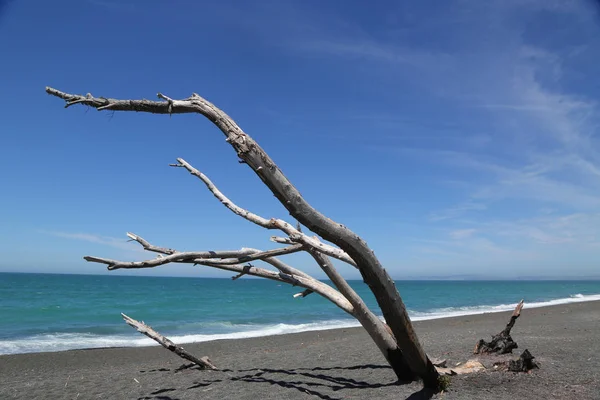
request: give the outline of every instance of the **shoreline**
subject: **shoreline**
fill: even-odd
[[[384,399],[412,398],[421,388],[420,384],[397,385],[393,373],[364,330],[359,327],[304,332],[233,340],[225,339],[183,345],[188,351],[197,356],[208,356],[222,371],[176,370],[185,362],[160,346],[92,349],[6,355],[0,356],[0,399],[31,398],[190,399],[194,398],[213,399],[233,398],[238,399],[313,399],[373,398]],[[512,356],[516,357],[525,349],[530,350],[542,367],[530,374],[501,373],[493,371],[452,377],[449,391],[433,398],[456,399],[512,399],[516,398],[563,399],[600,399],[600,342],[597,330],[600,325],[600,301],[588,301],[547,307],[524,309],[511,333],[519,347]],[[509,320],[510,311],[414,322],[415,331],[430,357],[446,358],[450,366],[476,357],[471,353],[476,341],[501,331]]]
[[[281,322],[287,329],[286,331],[272,333],[272,327],[254,330],[217,334],[193,334],[165,335],[178,344],[185,345],[211,342],[221,340],[235,340],[284,335],[306,332],[316,332],[339,329],[361,328],[357,320],[349,318],[345,320],[334,320],[338,323],[329,327],[323,327],[318,325],[328,324],[334,321],[309,322],[304,324],[292,325]],[[410,317],[414,324],[422,322],[491,314],[498,314],[513,310],[517,303],[512,304],[502,304],[494,306],[490,305],[467,307],[463,310],[452,311],[446,314],[420,316]],[[132,331],[131,335],[119,337],[120,341],[129,340],[137,342],[139,344],[109,346],[111,345],[66,348],[43,351],[25,351],[0,354],[0,357],[7,355],[51,353],[65,351],[122,348],[141,348],[159,346],[155,342]],[[587,295],[577,294],[567,298],[562,298],[539,302],[525,303],[524,310],[554,307],[558,305],[575,304],[600,301],[600,294],[591,294]],[[302,325],[311,326],[307,328],[294,328]],[[99,335],[99,339],[110,337],[110,335],[104,337]],[[29,338],[23,338],[14,341],[24,340]],[[197,339],[203,337],[202,341]]]

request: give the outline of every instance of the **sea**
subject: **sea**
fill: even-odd
[[[355,320],[331,303],[314,293],[302,299],[292,296],[302,290],[276,282],[250,278],[232,279],[82,275],[0,273],[0,354],[56,351],[87,348],[148,346],[157,344],[122,322],[121,313],[145,322],[178,344],[223,339],[243,338],[336,328],[360,326]],[[600,281],[417,281],[413,280],[395,282],[413,321],[513,310],[518,301],[525,299],[525,309],[552,305],[600,300]],[[349,282],[378,315],[377,303],[367,287],[361,280]]]

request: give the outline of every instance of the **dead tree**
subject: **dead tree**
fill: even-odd
[[[277,219],[266,219],[237,206],[223,195],[207,177],[180,157],[173,166],[184,168],[204,182],[208,188],[225,206],[238,215],[267,229],[277,229],[286,234],[284,238],[272,238],[276,242],[290,244],[286,248],[263,252],[245,249],[239,251],[186,253],[152,246],[141,240],[137,241],[148,249],[165,255],[156,259],[139,262],[124,262],[88,256],[85,260],[107,264],[109,269],[126,268],[147,268],[174,262],[193,263],[276,280],[306,288],[301,297],[314,292],[327,298],[359,320],[381,350],[400,380],[409,381],[418,378],[422,379],[425,387],[437,390],[440,384],[439,375],[423,349],[416,335],[402,299],[392,279],[363,239],[345,226],[330,219],[311,206],[261,147],[226,114],[214,105],[197,94],[182,100],[174,100],[158,92],[159,101],[141,100],[124,100],[71,94],[47,87],[46,92],[67,101],[65,107],[79,104],[89,106],[98,110],[147,112],[157,114],[169,114],[196,113],[204,116],[220,129],[243,163],[250,167],[296,220],[323,239],[337,246],[328,245],[316,237],[309,236],[285,221]],[[371,312],[332,265],[328,257],[334,257],[356,267],[374,295],[389,328]],[[274,257],[302,250],[309,252],[336,286],[336,290],[297,270],[284,264]],[[276,268],[278,272],[241,264],[253,260],[265,261]]]
[[[507,370],[513,372],[529,372],[534,369],[538,369],[539,365],[534,361],[535,358],[526,348],[517,360],[508,360]]]
[[[512,350],[518,348],[517,344],[511,337],[510,333],[517,319],[520,315],[525,300],[521,300],[516,306],[506,327],[499,333],[493,336],[490,342],[480,339],[477,343],[474,349],[474,354],[490,353],[503,354],[512,353]]]

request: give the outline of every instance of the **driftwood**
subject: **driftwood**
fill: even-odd
[[[517,343],[512,339],[510,333],[516,321],[519,317],[525,301],[521,300],[516,306],[506,327],[499,333],[493,336],[491,341],[487,342],[482,339],[479,340],[474,349],[474,354],[494,354],[499,355],[512,353],[512,351],[518,347]],[[496,362],[493,365],[496,370],[516,372],[527,372],[540,367],[534,360],[534,357],[526,348],[517,360],[504,360]]]
[[[501,354],[512,353],[512,350],[518,348],[517,344],[510,335],[510,332],[514,325],[522,310],[524,301],[522,299],[514,309],[509,322],[501,332],[493,336],[490,342],[480,339],[477,343],[474,349],[474,354],[492,354],[490,353]]]
[[[514,372],[525,372],[527,373],[534,369],[538,369],[539,365],[534,361],[535,357],[526,349],[525,349],[518,359],[514,360],[503,361],[494,363],[494,367],[500,370],[504,370]]]
[[[480,372],[486,370],[482,363],[477,360],[469,360],[466,362],[458,365],[454,367],[449,368],[444,366],[436,366],[438,372],[442,375],[449,375],[449,376],[466,374]]]
[[[154,340],[164,347],[168,350],[183,358],[192,362],[205,369],[218,370],[218,368],[210,361],[208,357],[204,357],[198,358],[189,353],[181,347],[176,345],[170,340],[153,329],[142,321],[142,322],[133,319],[122,313],[122,316],[127,324],[135,328],[139,332]]]
[[[514,372],[529,372],[530,370],[539,368],[539,365],[534,361],[535,357],[531,355],[531,354],[526,348],[517,360],[509,360],[508,370]]]
[[[158,93],[160,101],[140,100],[127,100],[71,94],[47,87],[45,92],[66,101],[65,107],[76,105],[85,105],[99,110],[144,112],[158,114],[169,114],[196,113],[204,116],[219,128],[242,162],[251,168],[297,222],[296,226],[276,218],[266,219],[236,205],[221,193],[208,177],[180,157],[172,166],[183,168],[202,181],[216,198],[226,207],[237,215],[262,227],[283,232],[287,237],[274,237],[274,241],[286,244],[290,247],[262,252],[245,249],[237,251],[213,252],[178,252],[172,249],[153,246],[136,235],[129,236],[137,241],[147,250],[159,253],[159,258],[138,262],[126,262],[86,256],[87,261],[108,264],[108,269],[131,268],[149,268],[172,263],[192,263],[236,272],[236,276],[252,275],[300,286],[306,290],[294,297],[302,298],[314,292],[327,298],[356,318],[367,331],[390,364],[400,380],[408,381],[418,378],[422,380],[425,387],[440,390],[439,374],[419,342],[402,299],[393,281],[364,240],[345,226],[328,218],[310,205],[264,150],[225,113],[213,104],[195,93],[183,100],[175,100]],[[328,257],[336,258],[357,268],[375,296],[389,330],[364,303],[335,269]],[[275,256],[293,253],[299,251],[308,251],[335,284],[335,289],[280,261]],[[276,271],[241,264],[257,259],[275,267]],[[300,230],[301,224],[319,236],[310,236]]]

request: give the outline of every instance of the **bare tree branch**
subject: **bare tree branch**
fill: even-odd
[[[309,275],[300,270],[297,269],[290,266],[279,259],[275,257],[271,256],[272,257],[263,258],[260,260],[271,265],[277,269],[281,272],[292,275],[298,276],[302,276],[306,278],[314,279]],[[259,252],[261,250],[251,249],[255,251]]]
[[[207,357],[197,358],[179,346],[174,343],[166,337],[162,335],[143,322],[138,321],[122,313],[121,314],[127,324],[135,328],[137,331],[154,340],[166,348],[179,356],[192,362],[203,368],[214,370],[219,370]]]
[[[183,159],[177,158],[178,164],[172,164],[172,166],[185,168],[193,175],[199,178],[222,204],[236,214],[247,220],[267,229],[278,229],[289,235],[289,244],[297,243],[301,243],[307,246],[313,247],[330,256],[341,260],[356,267],[356,263],[345,252],[338,248],[323,243],[315,237],[310,237],[288,223],[280,219],[267,219],[251,212],[237,205],[224,195],[208,177]]]
[[[193,175],[199,178],[207,187],[212,194],[226,207],[239,216],[262,227],[269,229],[274,229],[275,227],[271,224],[271,220],[259,216],[238,206],[225,196],[213,183],[207,176],[181,158],[177,158],[179,163],[171,166],[181,166],[188,170]]]
[[[249,270],[254,266],[250,264],[249,264],[243,267],[243,271],[236,275],[232,277],[232,280],[236,280],[240,278],[245,275],[247,275]]]
[[[241,249],[249,254],[258,255],[261,260],[262,261],[270,264],[282,272],[292,275],[302,276],[306,278],[313,279],[311,276],[298,269],[294,268],[283,262],[275,257],[277,254],[270,254],[257,249],[247,248]],[[127,233],[127,236],[138,242],[147,250],[167,254],[174,254],[179,252],[175,250],[159,247],[152,244],[140,236],[132,233]],[[114,264],[120,263],[118,262],[120,261],[104,259],[93,257],[87,257],[92,261],[106,263],[105,261],[110,261]],[[248,261],[252,261],[252,259],[244,259],[244,261],[238,261],[238,263],[243,263]],[[202,260],[195,260],[191,262],[202,264]],[[294,242],[291,242],[292,247],[295,245],[300,246]],[[277,249],[274,251],[280,251],[284,249]],[[218,260],[208,259],[214,262]]]
[[[223,251],[186,252],[177,252],[173,254],[155,259],[136,262],[125,262],[97,257],[87,256],[83,258],[87,261],[107,264],[109,270],[124,269],[150,268],[174,262],[193,262],[197,259],[201,260],[205,259],[220,258],[238,258],[252,254],[252,250],[242,249],[243,250]]]
[[[354,316],[354,309],[348,300],[336,290],[324,283],[314,278],[272,271],[265,269],[247,265],[229,265],[215,264],[207,260],[201,264],[207,266],[242,274],[254,276],[302,287],[312,291],[324,297],[349,314]],[[271,258],[266,260],[273,260]]]
[[[159,102],[144,100],[119,100],[69,94],[47,87],[47,93],[65,100],[68,106],[75,104],[83,104],[102,110],[147,112],[160,114],[199,113],[207,118],[220,129],[241,160],[253,170],[296,220],[322,238],[335,244],[354,261],[363,278],[373,293],[382,312],[412,371],[422,379],[425,386],[436,390],[440,389],[439,375],[423,349],[415,333],[403,301],[392,279],[364,240],[348,228],[328,218],[313,207],[303,198],[298,190],[287,178],[263,149],[248,135],[228,115],[213,104],[196,94],[184,100],[173,100],[159,93],[159,98],[167,100]]]
[[[315,292],[311,291],[313,290],[308,289],[304,290],[304,291],[293,295],[294,298],[303,297],[305,297]]]
[[[386,326],[367,306],[361,298],[335,268],[328,257],[312,248],[308,250],[311,255],[344,297],[348,300],[355,310],[354,315],[369,334],[378,347],[395,371],[399,378],[406,378],[412,375],[411,369],[404,359],[396,341]]]
[[[342,250],[333,246],[324,243],[314,237],[311,237],[302,233],[299,234],[290,230],[288,224],[284,221],[278,220],[277,224],[280,224],[282,231],[289,230],[289,237],[285,238],[284,237],[272,236],[271,241],[282,244],[288,244],[301,243],[309,247],[313,248],[326,255],[340,260],[354,267],[357,267],[357,265],[352,258],[351,258]]]
[[[255,249],[245,248],[233,251],[181,252],[171,249],[174,253],[168,256],[156,259],[138,262],[125,262],[95,257],[83,257],[88,261],[109,264],[108,269],[131,268],[150,268],[171,263],[194,263],[237,273],[235,280],[244,275],[250,275],[302,287],[316,293],[329,300],[349,314],[354,315],[354,309],[345,297],[333,288],[309,275],[290,266],[273,256],[302,250],[302,245],[297,244],[286,248],[267,251],[262,251]],[[256,259],[266,262],[277,268],[279,272],[272,271],[250,265],[242,265],[238,263],[232,263],[233,259],[249,261]],[[149,243],[138,235],[128,234],[129,237],[135,236],[137,241],[145,247],[156,249],[164,249]],[[205,257],[196,257],[200,254]]]
[[[133,233],[127,232],[127,235],[130,239],[135,241],[142,245],[145,250],[151,251],[163,254],[169,254],[167,255],[173,254],[176,252],[175,250],[166,248],[158,247],[151,244],[141,237]]]
[[[89,256],[84,257],[85,261],[107,264],[109,270],[122,269],[152,268],[158,266],[174,262],[181,263],[203,264],[207,261],[212,259],[211,264],[229,265],[238,264],[261,259],[298,252],[303,250],[303,245],[297,244],[285,248],[269,250],[269,251],[258,252],[253,249],[244,248],[240,250],[230,251],[179,252],[174,252],[167,256],[162,256],[151,260],[147,260],[136,262],[127,262],[97,257]]]
[[[271,236],[270,239],[272,241],[276,243],[283,244],[294,244],[295,242],[288,237]]]
[[[249,262],[249,261],[260,260],[267,258],[289,254],[298,252],[304,250],[304,245],[300,244],[296,244],[291,246],[279,249],[275,249],[267,251],[253,253],[253,254],[241,256],[237,258],[233,258],[223,259],[211,261],[212,264],[230,265]],[[196,263],[201,263],[205,260],[199,259],[194,259],[193,262]],[[244,248],[243,251],[247,251],[252,250]]]

